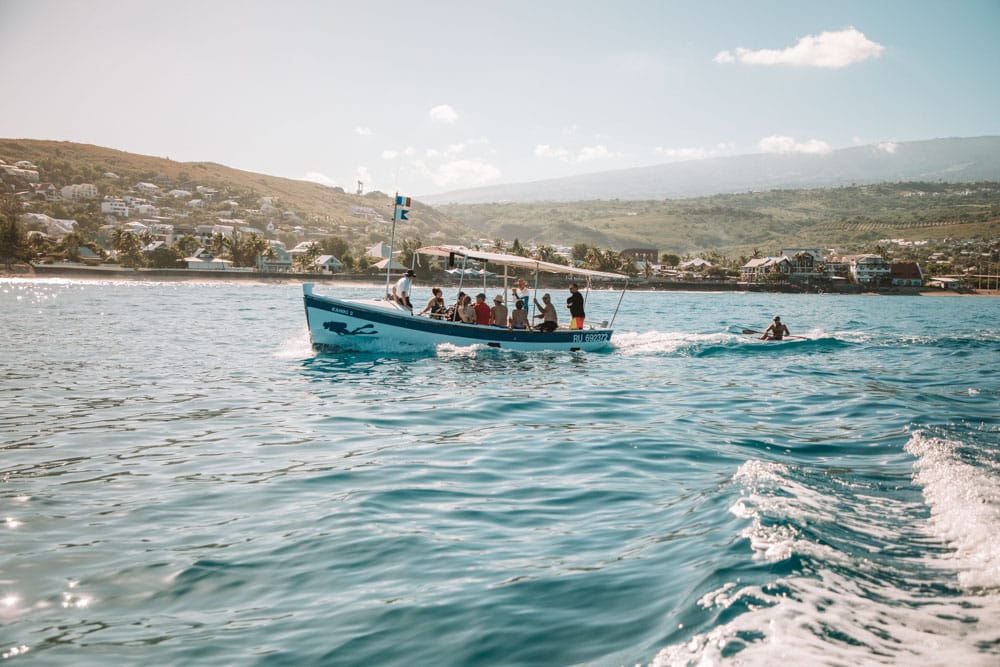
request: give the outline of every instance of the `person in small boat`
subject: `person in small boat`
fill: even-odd
[[[446,312],[445,319],[451,321],[461,321],[461,313],[464,306],[465,298],[465,293],[460,291],[457,296],[456,301]]]
[[[412,311],[413,307],[409,297],[412,289],[412,278],[416,275],[412,269],[406,271],[405,275],[400,278],[392,287],[392,296],[394,301]]]
[[[570,329],[578,330],[583,329],[584,325],[585,316],[583,295],[579,291],[577,283],[573,283],[569,286],[570,296],[567,300],[567,307],[570,311]]]
[[[508,310],[503,301],[503,297],[497,294],[494,298],[494,304],[490,309],[490,325],[507,328],[508,323]]]
[[[544,333],[551,332],[558,328],[558,320],[555,307],[551,302],[551,296],[547,293],[542,296],[543,303],[540,304],[535,298],[534,302],[535,306],[539,312],[533,317],[542,319],[542,321],[538,326],[538,330]]]
[[[460,314],[460,321],[469,324],[476,324],[476,311],[472,303],[472,297],[464,294],[462,306],[459,312]]]
[[[530,329],[530,324],[528,318],[528,312],[521,300],[517,300],[514,304],[514,308],[509,317],[509,328],[521,330]]]
[[[476,295],[476,301],[474,305],[476,316],[475,324],[487,326],[491,324],[491,310],[486,301],[486,296],[483,292]]]
[[[770,326],[765,331],[761,337],[761,340],[781,340],[786,336],[790,335],[790,331],[785,324],[780,321],[780,316],[775,316]]]
[[[430,315],[430,317],[439,318],[443,315],[446,309],[442,290],[438,287],[434,287],[432,290],[432,296],[423,310],[417,315],[423,315],[426,313]]]
[[[522,302],[525,310],[527,312],[529,306],[530,290],[528,289],[527,282],[523,279],[519,279],[516,286],[512,289],[513,298],[518,301]]]

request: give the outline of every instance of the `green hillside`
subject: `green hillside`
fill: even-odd
[[[284,178],[244,171],[209,162],[178,162],[165,158],[145,156],[92,145],[56,141],[0,139],[0,158],[10,164],[20,160],[28,160],[39,167],[41,179],[59,185],[86,182],[97,184],[103,194],[116,194],[141,181],[155,182],[169,188],[191,189],[199,185],[216,189],[226,198],[233,198],[252,207],[261,196],[277,197],[279,209],[293,211],[310,226],[363,241],[387,237],[388,231],[353,213],[352,206],[372,207],[389,221],[393,213],[390,195],[376,191],[360,196],[312,182]],[[410,220],[396,231],[404,237],[430,239],[433,233],[442,234],[445,240],[458,241],[466,239],[471,232],[468,227],[432,208],[415,202]],[[101,177],[106,171],[120,176],[117,181]]]
[[[779,190],[673,200],[604,200],[538,203],[424,205],[415,201],[409,221],[397,227],[397,240],[472,243],[479,238],[519,240],[521,244],[571,245],[581,243],[612,249],[648,247],[682,255],[712,252],[735,256],[792,247],[836,248],[846,252],[861,250],[884,238],[925,239],[991,238],[1000,236],[1000,183],[967,184],[911,182],[821,189]],[[261,196],[278,197],[278,208],[294,212],[309,228],[345,238],[356,249],[367,243],[388,239],[389,225],[356,215],[355,206],[372,208],[389,221],[392,211],[389,194],[375,192],[360,196],[318,184],[243,171],[208,162],[181,162],[70,142],[0,139],[0,157],[8,163],[26,159],[38,165],[42,179],[59,185],[84,182],[97,184],[102,194],[120,194],[139,181],[150,181],[177,188],[210,187],[252,209]],[[105,171],[119,175],[118,181],[102,177]]]
[[[661,201],[631,201],[607,200],[563,203],[459,204],[438,206],[441,211],[467,223],[485,237],[517,238],[521,243],[565,244],[578,242],[613,248],[651,247],[682,255],[713,251],[725,254],[750,254],[756,249],[766,253],[789,247],[837,248],[848,252],[883,238],[923,239],[966,238],[988,238],[1000,235],[1000,184],[898,183],[813,190],[786,190]]]

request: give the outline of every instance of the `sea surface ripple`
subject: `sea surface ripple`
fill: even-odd
[[[154,664],[159,665],[502,665],[917,664],[997,665],[1000,656],[1000,299],[637,292],[626,295],[611,350],[598,353],[536,353],[443,347],[427,355],[317,354],[310,349],[298,285],[6,279],[0,290],[0,663],[54,665]],[[740,331],[763,328],[778,313],[798,338],[768,344]],[[618,293],[596,291],[589,294],[587,313],[603,320],[614,310]],[[324,289],[347,296],[375,296],[380,288],[344,285]]]

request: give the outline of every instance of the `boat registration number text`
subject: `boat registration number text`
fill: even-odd
[[[573,343],[588,342],[605,342],[609,340],[609,334],[605,333],[590,333],[586,334],[573,334]]]

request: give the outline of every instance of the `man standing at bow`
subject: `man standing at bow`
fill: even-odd
[[[392,297],[395,302],[407,308],[411,311],[413,307],[409,297],[412,289],[412,278],[416,275],[412,269],[405,272],[407,273],[395,283],[392,288]]]
[[[583,329],[585,316],[583,295],[579,293],[578,284],[572,283],[569,287],[571,294],[567,301],[567,306],[570,311],[570,323],[569,328],[577,330]]]

